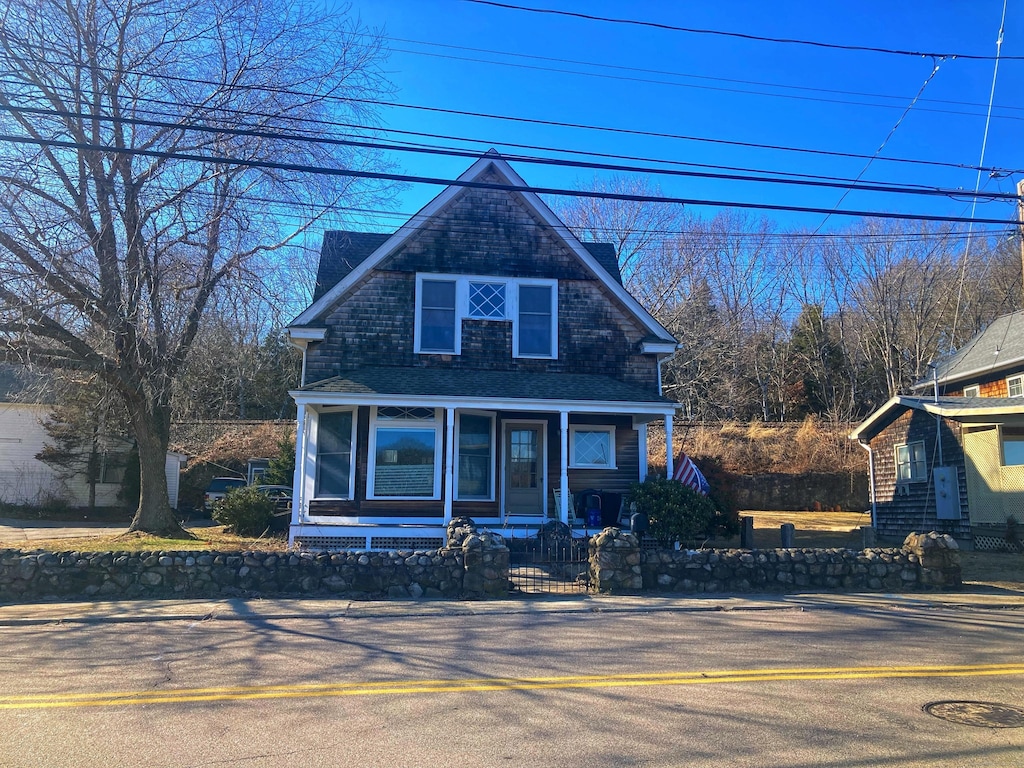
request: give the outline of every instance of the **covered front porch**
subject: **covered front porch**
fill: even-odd
[[[603,391],[640,395],[639,388],[599,377],[560,376],[562,399],[435,395],[385,391],[355,392],[351,378],[321,382],[293,393],[298,405],[296,470],[290,542],[314,548],[402,549],[440,545],[449,521],[460,516],[472,517],[479,525],[519,538],[535,534],[544,524],[558,520],[583,536],[619,520],[620,504],[633,482],[645,479],[647,472],[647,423],[658,420],[670,425],[674,404],[643,392],[644,399],[598,400],[563,396],[595,393],[595,381],[582,388],[579,379],[592,377]],[[577,511],[576,503],[584,493],[591,506],[602,505],[600,524]],[[390,385],[373,389],[399,389],[392,375]]]

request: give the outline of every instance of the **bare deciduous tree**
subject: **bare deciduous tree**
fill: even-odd
[[[268,167],[259,163],[360,168],[379,161],[375,157],[313,142],[327,124],[368,122],[358,99],[377,95],[384,84],[378,69],[379,40],[344,19],[278,0],[10,0],[0,11],[0,294],[0,359],[98,375],[123,399],[141,460],[141,494],[132,529],[153,532],[180,531],[168,504],[164,469],[174,384],[194,344],[210,301],[222,287],[280,250],[340,202],[369,189],[344,178]]]

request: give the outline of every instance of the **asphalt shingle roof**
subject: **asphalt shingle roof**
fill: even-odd
[[[671,401],[638,386],[618,381],[607,376],[584,374],[544,373],[408,367],[378,367],[352,371],[305,386],[302,391],[310,392],[407,396],[421,396],[568,401],[593,401],[661,404],[670,405]]]
[[[947,383],[1001,369],[1024,361],[1024,310],[997,317],[986,329],[979,333],[954,353],[937,364],[937,375],[940,383]],[[921,390],[931,385],[930,381],[923,380],[914,387]]]

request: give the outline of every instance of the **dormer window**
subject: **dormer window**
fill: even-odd
[[[980,385],[972,385],[964,388],[963,392],[963,396],[967,398],[975,398],[980,397]]]
[[[417,354],[461,354],[463,319],[512,322],[512,358],[557,359],[557,281],[552,279],[500,278],[422,273],[416,276],[416,321],[414,335],[414,349]]]
[[[1008,397],[1014,398],[1017,397],[1024,397],[1024,376],[1019,375],[1007,378]]]

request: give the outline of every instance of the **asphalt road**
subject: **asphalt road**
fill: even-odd
[[[0,609],[0,765],[5,766],[362,766],[768,766],[1024,766],[1024,728],[990,728],[952,723],[924,713],[922,706],[940,700],[995,702],[1024,708],[1024,610],[997,598],[823,598],[800,596],[788,598],[695,600],[597,599],[569,602],[347,604],[343,602],[243,601],[6,606]]]

